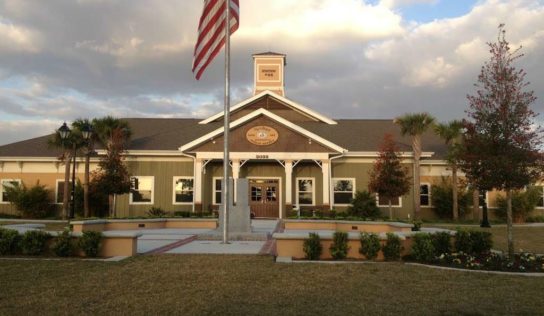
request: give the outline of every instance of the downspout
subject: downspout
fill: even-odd
[[[334,203],[333,183],[332,180],[332,161],[335,159],[337,159],[345,156],[346,152],[345,149],[340,155],[336,156],[330,158],[328,174],[329,178],[329,199],[331,211],[333,209]]]
[[[182,152],[180,152],[181,155],[189,158],[193,159],[193,182],[195,178],[197,170],[196,169],[196,157]],[[192,209],[192,213],[196,212],[195,211],[195,205],[194,192],[195,188],[193,186],[193,194]],[[200,190],[202,190],[202,188],[197,188]]]

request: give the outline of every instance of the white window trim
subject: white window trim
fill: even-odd
[[[427,197],[428,195],[429,204],[427,205],[421,205],[421,202],[420,205],[421,207],[430,208],[434,207],[432,206],[431,191],[432,188],[431,183],[424,182],[419,184],[421,185],[419,186],[427,185],[428,187],[428,192]],[[420,198],[420,203],[421,201],[421,194],[419,194]]]
[[[55,197],[54,195],[55,203],[53,203],[57,205],[61,205],[63,204],[62,200],[61,202],[57,202],[57,200],[59,192],[58,190],[59,182],[65,182],[65,180],[63,179],[56,179],[55,186]],[[70,186],[71,180],[70,178],[69,185],[68,195],[69,194],[70,196],[71,192],[71,188]],[[70,197],[68,200],[69,204],[70,202]]]
[[[402,196],[400,196],[399,199],[399,203],[398,205],[392,204],[391,207],[394,208],[402,208],[403,202]],[[380,194],[376,193],[376,205],[379,207],[389,207],[389,205],[388,204],[384,205],[381,205],[379,202],[379,195]]]
[[[0,204],[10,204],[10,202],[8,201],[3,201],[3,197],[4,187],[3,183],[6,182],[18,182],[19,185],[23,184],[22,183],[21,179],[0,179]]]
[[[215,205],[219,205],[216,200],[216,194],[217,192],[221,192],[223,190],[216,190],[216,182],[217,180],[221,180],[222,182],[223,177],[213,177],[212,180],[212,204]]]
[[[129,205],[150,205],[154,204],[154,198],[155,188],[154,190],[155,177],[153,176],[132,176],[129,178],[150,178],[152,179],[151,188],[151,201],[149,202],[133,202],[133,196],[131,191],[129,194]]]
[[[336,192],[341,193],[345,193],[349,191],[335,191],[335,181],[340,181],[345,180],[352,181],[353,183],[352,198],[354,198],[357,190],[356,189],[356,179],[354,178],[331,178],[331,184],[332,198],[331,205],[338,206],[348,206],[352,204],[346,203],[348,204],[342,203],[335,203],[334,199],[334,195]]]
[[[172,204],[175,205],[192,205],[194,202],[194,190],[195,192],[194,183],[195,185],[194,177],[190,176],[174,176],[173,179],[173,188],[172,192],[173,192]],[[193,180],[192,201],[190,202],[176,202],[176,181],[182,179]]]
[[[296,199],[296,206],[298,210],[301,206],[315,206],[315,186],[316,182],[315,181],[315,177],[297,177],[296,180],[296,191],[295,195]],[[312,203],[310,204],[300,204],[299,201],[299,191],[299,180],[311,180],[312,182]],[[302,191],[303,193],[307,193],[307,191]]]

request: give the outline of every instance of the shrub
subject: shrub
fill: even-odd
[[[18,252],[20,240],[21,238],[19,234],[16,230],[9,229],[5,229],[0,227],[0,255],[14,254]]]
[[[444,176],[439,184],[434,184],[431,188],[431,198],[433,209],[437,215],[441,218],[445,218],[450,219],[453,217],[452,208],[453,210],[453,186],[451,181],[452,180]],[[459,188],[458,193],[458,207],[460,216],[464,215],[468,209],[471,201],[471,193],[464,188]]]
[[[318,234],[316,233],[309,233],[309,238],[304,241],[303,248],[304,254],[305,252],[306,259],[311,260],[319,260],[320,257],[322,252],[322,247],[320,238]]]
[[[348,233],[346,232],[335,232],[333,235],[333,242],[330,247],[329,249],[333,258],[333,259],[338,260],[346,259],[349,248],[348,243]]]
[[[387,237],[386,243],[382,246],[382,251],[384,255],[385,260],[391,261],[394,260],[398,260],[400,259],[400,255],[402,248],[400,239],[396,234],[388,232],[386,235]]]
[[[152,208],[148,210],[147,214],[151,217],[165,217],[167,214],[168,213],[161,208],[159,207],[152,207]]]
[[[526,222],[533,223],[540,223],[544,222],[544,216],[531,216],[533,217],[528,217],[526,218]]]
[[[71,233],[69,229],[65,229],[62,233],[58,234],[55,242],[52,247],[53,252],[58,256],[61,257],[66,257],[72,255],[74,250]]]
[[[431,262],[434,258],[435,250],[432,239],[430,235],[426,233],[418,233],[413,236],[413,242],[411,250],[411,254],[413,258],[417,261],[424,262]]]
[[[524,221],[527,216],[534,210],[542,196],[542,187],[530,187],[524,191],[512,191],[512,213],[513,217],[516,222],[520,222]],[[506,220],[507,199],[502,196],[497,196],[497,202],[498,208],[494,211],[497,217],[502,220]]]
[[[359,250],[359,253],[365,256],[369,260],[373,260],[377,257],[379,252],[381,248],[380,240],[378,235],[373,233],[361,233],[360,240],[361,246]]]
[[[490,252],[491,249],[493,244],[492,239],[492,235],[490,232],[480,231],[471,231],[470,234],[472,252],[475,254],[479,254],[486,253]]]
[[[84,231],[81,236],[79,240],[79,246],[86,256],[91,257],[95,257],[98,255],[102,238],[103,236],[102,232],[94,231]]]
[[[191,212],[189,211],[176,211],[175,213],[174,211],[174,216],[183,217],[183,218],[187,218],[191,217]]]
[[[376,204],[376,200],[375,196],[367,191],[357,191],[354,198],[352,200],[350,205],[347,210],[349,215],[354,216],[374,219],[380,217],[381,213],[379,209]]]
[[[40,255],[45,252],[47,244],[48,239],[51,238],[49,234],[43,231],[35,230],[29,230],[22,235],[20,246],[21,244],[21,249],[23,254],[28,255],[34,255],[32,256]]]
[[[443,254],[447,254],[451,253],[451,236],[449,232],[437,232],[433,234],[432,233],[431,237],[434,249],[434,255],[437,257]]]
[[[472,253],[472,245],[470,236],[470,232],[466,230],[458,229],[456,232],[455,239],[455,243],[454,241],[456,251],[459,252],[468,253],[466,254]]]
[[[52,208],[52,201],[50,191],[43,185],[37,184],[30,188],[28,188],[24,185],[16,185],[8,187],[5,187],[8,198],[14,204],[18,211],[22,213],[23,217],[32,218],[43,218],[49,215]]]
[[[421,231],[422,221],[414,221],[413,223],[413,227],[410,229],[413,231]]]

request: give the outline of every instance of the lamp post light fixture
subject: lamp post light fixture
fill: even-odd
[[[67,148],[67,143],[66,143],[71,133],[71,131],[69,127],[67,125],[65,121],[60,128],[59,127],[58,132],[60,136],[62,141],[63,147]],[[65,178],[66,180],[69,179],[69,167],[67,166]],[[69,216],[67,217],[71,218],[73,213],[73,202],[72,202]],[[73,182],[72,180],[72,184],[71,197],[73,198],[74,193],[74,189]],[[66,205],[64,205],[64,209],[66,210]],[[74,153],[75,151],[75,143],[74,145]],[[75,152],[74,155],[75,157]]]

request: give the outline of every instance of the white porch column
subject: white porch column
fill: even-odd
[[[202,169],[203,163],[202,159],[197,158],[195,161],[194,178],[194,199],[195,211],[201,211],[202,209],[202,189],[203,191],[202,182]]]
[[[233,202],[236,203],[237,199],[237,194],[236,196],[237,188],[237,184],[236,180],[239,178],[240,164],[240,160],[236,159],[232,160],[232,165],[231,169],[232,169],[233,184]]]
[[[330,161],[328,160],[322,160],[321,163],[322,171],[323,195],[322,193],[323,199],[323,203],[322,203],[324,207],[330,207],[330,186],[329,169],[329,165]]]
[[[292,198],[292,175],[293,165],[292,160],[285,160],[284,166],[285,170],[286,191],[285,198],[285,202],[287,211],[291,210],[293,205]]]

